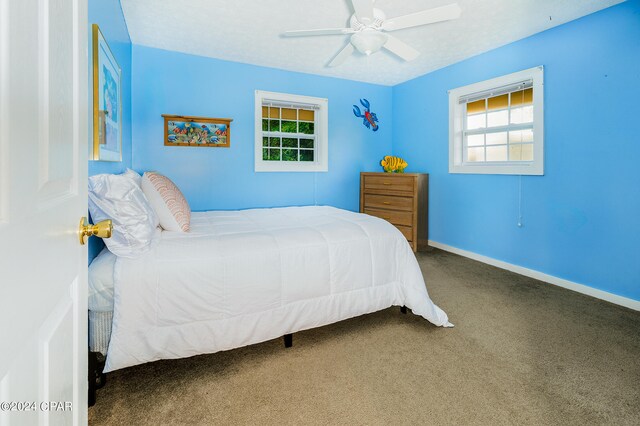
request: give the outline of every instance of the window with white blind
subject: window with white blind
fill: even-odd
[[[255,172],[284,171],[328,171],[328,100],[323,98],[317,98],[305,96],[261,91],[256,91],[255,98],[255,168]]]
[[[449,96],[450,133],[449,138],[450,149],[449,173],[506,174],[539,175],[544,174],[543,113],[543,68],[542,66],[451,90]]]

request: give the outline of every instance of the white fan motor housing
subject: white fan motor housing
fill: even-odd
[[[351,16],[350,21],[350,26],[355,30],[361,30],[365,27],[376,29],[379,29],[386,18],[384,12],[377,8],[373,8],[374,21],[370,21],[366,18],[361,21],[358,18],[355,13]]]

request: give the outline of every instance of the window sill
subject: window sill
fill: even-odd
[[[271,162],[262,161],[255,164],[255,172],[327,172],[328,168],[326,164],[324,165],[316,163],[310,163],[306,164],[298,162],[292,162],[288,163],[275,161]]]
[[[487,164],[479,165],[449,165],[449,173],[456,174],[502,174],[509,175],[507,174],[516,175],[544,175],[542,162],[541,163],[528,165],[485,165]]]

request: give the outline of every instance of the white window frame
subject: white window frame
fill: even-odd
[[[255,90],[255,172],[328,172],[328,99],[307,96]],[[284,104],[302,104],[316,107],[314,117],[315,141],[313,162],[299,161],[271,161],[263,160],[262,154],[263,146],[262,115],[262,106],[265,101],[272,101]]]
[[[525,70],[458,88],[449,91],[449,173],[486,174],[544,175],[544,139],[543,80],[544,74],[543,65]],[[460,103],[459,98],[490,91],[494,89],[508,86],[532,79],[533,95],[533,161],[528,162],[520,161],[510,161],[470,163],[464,161],[464,122],[466,115],[466,103]]]

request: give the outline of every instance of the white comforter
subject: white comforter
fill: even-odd
[[[329,207],[292,207],[284,208],[193,213],[190,233],[162,232],[153,248],[139,259],[118,258],[115,267],[115,298],[113,326],[105,372],[160,359],[177,358],[229,349],[273,339],[285,334],[320,326],[396,305],[405,305],[437,326],[450,326],[447,315],[430,300],[415,256],[406,240],[396,228],[382,219]]]

